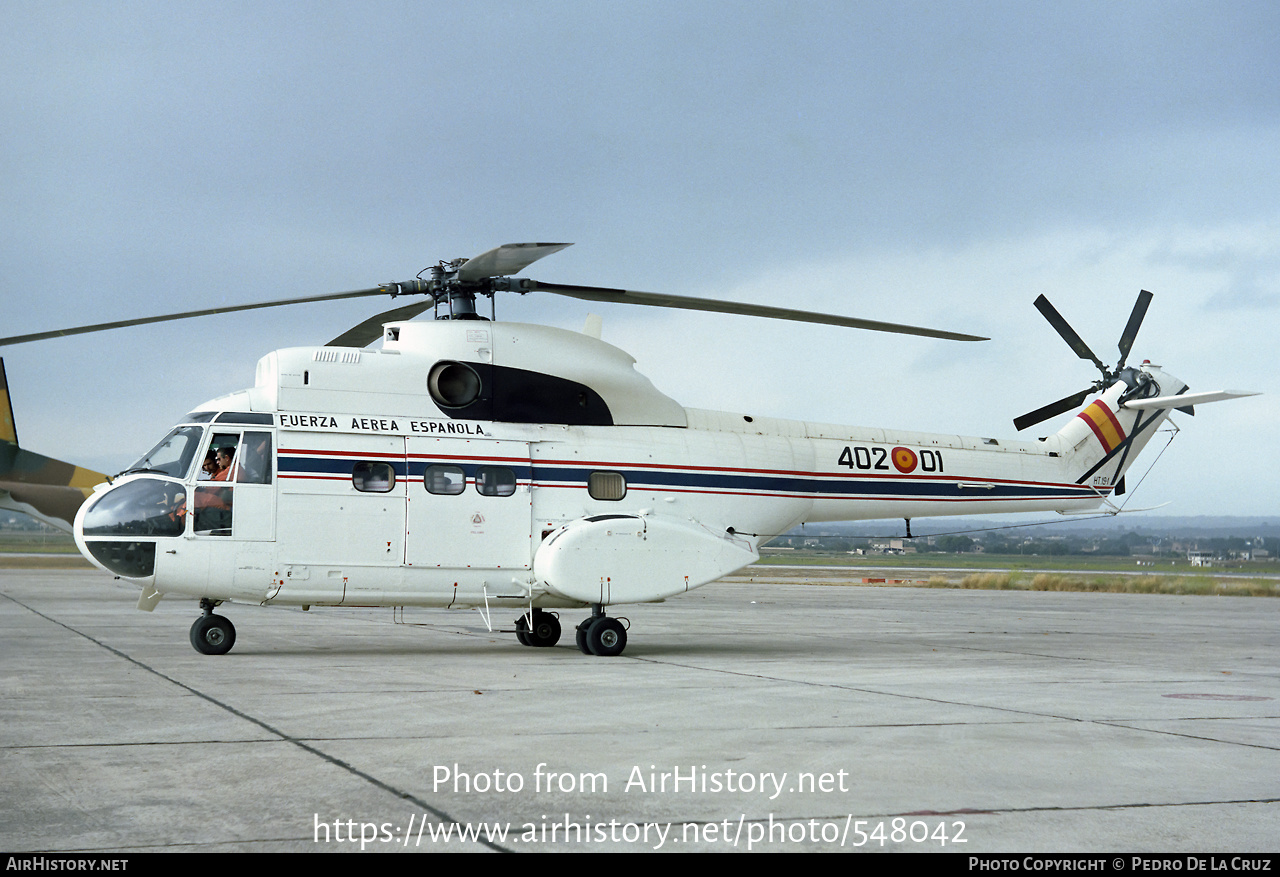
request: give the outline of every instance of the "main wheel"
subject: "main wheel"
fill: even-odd
[[[560,638],[562,631],[558,618],[553,614],[540,610],[534,609],[532,627],[525,633],[529,645],[540,647],[553,647]]]
[[[624,650],[627,640],[626,630],[620,621],[614,618],[603,616],[594,621],[588,629],[586,635],[586,644],[592,655],[609,657],[619,655]]]
[[[229,619],[214,614],[200,616],[193,624],[190,630],[190,639],[193,646],[200,654],[211,655],[221,655],[229,652],[234,645],[236,638],[235,628]]]
[[[526,646],[532,646],[533,644],[529,638],[529,630],[526,616],[522,614],[515,622],[517,639],[520,644]]]
[[[593,654],[590,649],[587,642],[587,633],[592,623],[595,619],[588,617],[581,622],[575,629],[575,639],[577,647],[584,654],[589,655]]]

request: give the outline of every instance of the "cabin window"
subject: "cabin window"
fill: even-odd
[[[458,495],[464,491],[466,484],[466,476],[462,469],[456,466],[448,465],[432,465],[427,467],[424,474],[424,484],[428,492],[437,495]]]
[[[626,494],[626,483],[622,473],[601,471],[590,472],[588,483],[588,491],[591,498],[599,500],[608,500],[615,501],[623,499]]]
[[[358,491],[365,492],[387,493],[393,489],[395,484],[395,473],[391,464],[382,462],[358,462],[353,467],[352,477],[353,485]]]
[[[477,492],[486,496],[511,496],[515,491],[517,482],[514,470],[504,467],[481,466],[476,469],[475,481]]]

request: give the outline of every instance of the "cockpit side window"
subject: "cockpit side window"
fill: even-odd
[[[236,462],[237,451],[240,443],[240,434],[217,433],[212,438],[205,456],[199,480],[206,481],[233,481],[235,472],[233,468]]]
[[[232,536],[233,492],[230,487],[202,486],[195,487],[194,496],[194,512],[193,529],[195,533],[218,536]]]
[[[272,475],[272,460],[271,433],[246,431],[243,436],[243,441],[235,464],[234,479],[237,483],[270,484]]]
[[[198,486],[195,490],[193,499],[194,511],[193,529],[195,533],[217,536],[230,536],[232,532],[234,494],[230,484],[234,481],[241,436],[237,433],[215,433],[211,439],[203,462],[199,480],[206,482],[209,486]],[[228,486],[213,486],[215,482],[224,482]]]

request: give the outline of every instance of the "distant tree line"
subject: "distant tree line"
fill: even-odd
[[[1043,533],[1025,534],[1014,528],[984,532],[916,537],[908,540],[902,537],[855,537],[817,532],[780,536],[768,543],[767,547],[817,550],[835,552],[874,552],[901,541],[901,547],[919,553],[982,553],[1012,555],[1051,555],[1127,556],[1148,554],[1177,555],[1197,551],[1225,557],[1242,552],[1267,547],[1265,539],[1258,537],[1180,537],[1172,535],[1141,534],[1133,531],[1116,535],[1074,534],[1051,536]]]

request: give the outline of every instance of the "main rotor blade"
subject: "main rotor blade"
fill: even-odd
[[[1035,306],[1072,349],[1079,358],[1091,360],[1105,375],[1107,371],[1106,367],[1097,357],[1042,293],[1034,302]]]
[[[1154,295],[1147,290],[1141,290],[1118,344],[1119,351],[1121,355],[1117,368],[1117,372],[1123,368],[1129,354],[1150,302]]]
[[[369,318],[365,320],[328,342],[325,346],[342,347],[364,347],[381,337],[384,323],[409,320],[435,305],[434,298],[390,310]]]
[[[97,332],[138,325],[185,319],[218,314],[299,304],[389,294],[391,289],[381,287],[369,289],[241,305],[230,306],[97,324],[10,337],[0,339],[0,346],[5,346],[59,337]]]
[[[1019,431],[1062,413],[1073,410],[1081,406],[1086,398],[1093,392],[1093,386],[1061,399],[1014,419],[1015,429]]]
[[[461,281],[476,281],[491,277],[507,276],[515,274],[534,262],[568,247],[572,243],[516,243],[499,246],[470,259],[458,269],[457,278]]]
[[[522,281],[522,289],[546,292],[586,300],[755,316],[776,319],[832,325],[886,332],[967,341],[985,341],[989,338],[927,328],[819,313],[727,301],[668,295],[617,289],[541,283],[537,281]]]

